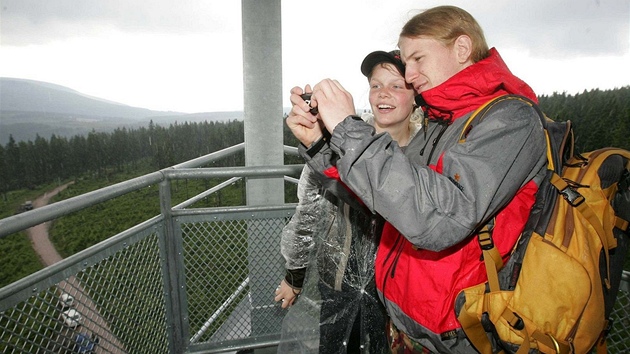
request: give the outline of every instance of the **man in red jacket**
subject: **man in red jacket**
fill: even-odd
[[[481,105],[501,95],[517,94],[536,101],[536,96],[530,87],[511,73],[495,48],[489,49],[480,26],[468,12],[454,6],[440,6],[418,14],[405,24],[399,38],[401,57],[406,66],[405,78],[421,96],[421,103],[428,119],[424,127],[424,144],[415,156],[406,156],[388,135],[376,134],[373,128],[356,117],[352,96],[335,80],[326,79],[314,86],[311,104],[319,109],[317,117],[308,112],[310,108],[300,97],[302,88],[293,88],[291,100],[294,105],[286,123],[301,142],[300,151],[312,169],[332,178],[339,178],[370,210],[383,216],[387,222],[383,232],[376,260],[376,281],[379,293],[391,319],[390,338],[401,352],[477,353],[466,338],[457,319],[455,311],[457,296],[463,289],[487,280],[475,230],[494,217],[493,240],[501,256],[506,259],[524,227],[546,166],[545,139],[542,123],[534,108],[518,100],[506,100],[494,106],[480,123],[470,130],[464,143],[459,141],[467,117]]]

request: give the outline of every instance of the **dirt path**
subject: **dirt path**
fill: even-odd
[[[75,331],[74,335],[86,329],[100,338],[100,342],[95,351],[97,353],[124,353],[125,351],[121,343],[113,335],[106,322],[99,313],[98,308],[92,300],[90,299],[78,280],[74,276],[70,276],[68,279],[57,284],[60,293],[67,293],[76,299],[75,306],[76,310],[84,316],[83,325],[72,329],[66,327],[65,331]],[[51,222],[46,222],[27,229],[26,231],[35,251],[39,256],[42,262],[46,267],[62,260],[62,258],[57,251],[49,238],[48,229]],[[70,182],[47,192],[33,201],[34,208],[45,206],[56,195],[65,189],[74,182]],[[57,340],[63,347],[68,346],[72,347],[73,343],[64,343],[68,339]],[[68,338],[68,332],[59,337]],[[70,338],[73,338],[73,333],[70,333]]]
[[[62,258],[57,251],[49,239],[48,230],[51,222],[46,222],[27,229],[28,236],[35,251],[39,256],[42,262],[45,266],[49,266],[63,259]],[[74,182],[71,182],[60,186],[48,192],[34,200],[33,204],[34,208],[45,206],[52,198],[65,189]]]

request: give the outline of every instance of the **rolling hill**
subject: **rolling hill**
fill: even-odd
[[[6,144],[11,134],[16,141],[35,139],[36,135],[48,139],[52,134],[68,137],[79,134],[86,134],[91,131],[111,131],[120,127],[130,128],[147,125],[152,119],[156,124],[167,125],[175,122],[212,121],[222,121],[243,118],[242,112],[215,112],[188,114],[179,112],[149,110],[144,108],[134,107],[87,95],[63,86],[45,82],[15,78],[0,78],[0,145]]]

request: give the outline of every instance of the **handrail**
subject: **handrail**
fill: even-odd
[[[179,204],[172,207],[172,209],[181,209],[185,208],[206,197],[242,179],[241,177],[235,177],[227,180],[217,185],[186,200]]]
[[[172,180],[179,179],[192,179],[215,178],[246,177],[264,178],[277,176],[290,175],[298,175],[303,168],[303,164],[295,164],[291,165],[271,166],[228,167],[230,168],[217,167],[213,168],[189,168],[173,170],[161,170],[165,175],[166,179]]]
[[[0,307],[0,313],[9,307],[14,306],[17,301],[7,300],[12,297],[17,297],[28,298],[25,294],[29,294],[35,291],[41,291],[44,287],[34,289],[31,284],[38,283],[44,283],[50,287],[68,276],[63,274],[76,267],[81,268],[86,268],[89,264],[85,263],[87,259],[93,258],[98,254],[108,250],[126,247],[131,235],[135,235],[142,230],[145,230],[155,226],[164,220],[160,214],[134,226],[80,252],[72,255],[39,271],[22,278],[4,287],[0,287],[0,299],[4,299]]]
[[[257,177],[262,178],[272,176],[279,176],[283,174],[299,174],[298,165],[288,165],[281,167],[268,166],[213,168],[193,168],[234,154],[244,149],[244,143],[241,143],[156,172],[151,173],[61,201],[5,218],[0,220],[0,239],[14,233],[42,223],[103,202],[114,198],[163,181],[167,178],[179,179],[213,177],[217,178],[238,176],[245,177]],[[289,147],[284,147],[287,153],[297,152]]]
[[[100,203],[139,189],[158,183],[164,180],[164,175],[160,170],[149,174],[138,177],[106,187],[61,201],[5,218],[0,220],[0,238],[42,223]]]
[[[243,293],[249,284],[249,277],[247,277],[240,285],[235,291],[206,321],[198,332],[190,339],[190,343],[196,343],[201,336],[203,335],[219,316],[221,316],[224,312],[237,298],[237,297]]]

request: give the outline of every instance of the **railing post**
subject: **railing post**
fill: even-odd
[[[246,166],[283,165],[283,120],[282,63],[281,17],[281,0],[242,0],[243,73],[244,77],[244,111],[245,157]],[[283,312],[279,311],[277,306],[273,306],[273,291],[281,279],[282,264],[279,249],[279,243],[282,225],[269,225],[261,220],[249,220],[248,225],[248,252],[250,287],[252,314],[251,320],[252,336],[279,332]],[[247,206],[284,205],[284,179],[279,176],[272,178],[250,178],[246,179]],[[269,247],[278,251],[276,259],[263,260],[263,255],[269,254]]]
[[[181,230],[174,221],[172,216],[171,201],[171,188],[170,181],[167,177],[164,181],[160,182],[159,188],[161,213],[163,217],[163,230],[162,234],[164,258],[163,266],[166,316],[166,322],[168,326],[168,331],[169,353],[184,353],[189,345],[184,340],[188,337],[187,333],[188,313],[185,303],[185,286],[183,264],[183,247],[181,235]]]

